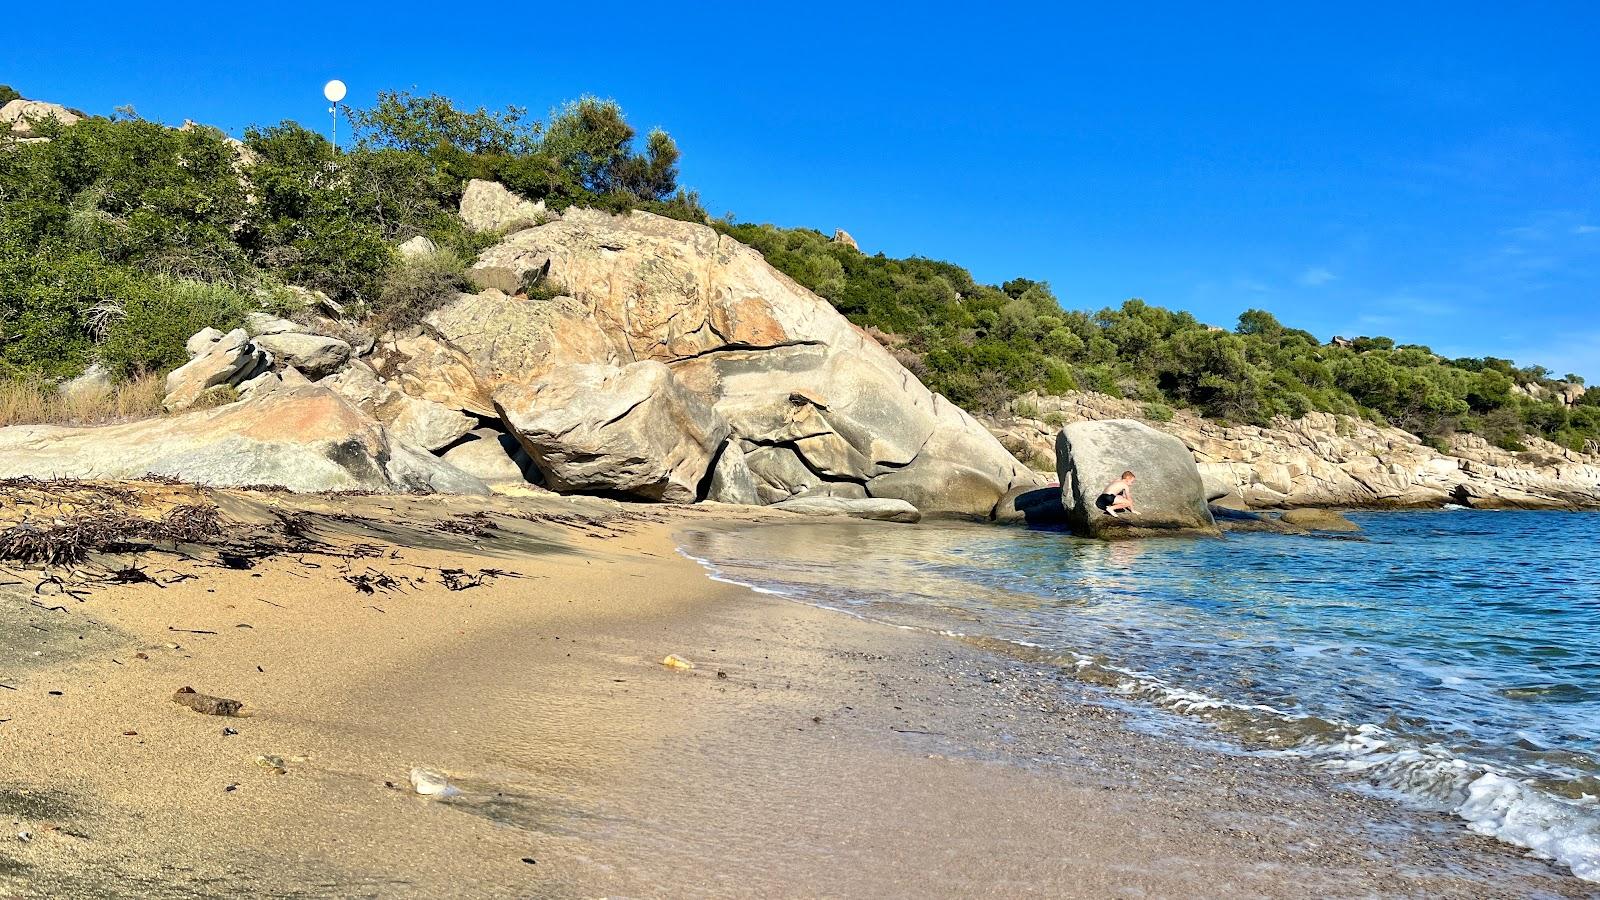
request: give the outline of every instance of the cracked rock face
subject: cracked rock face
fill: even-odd
[[[493,396],[502,421],[507,424],[554,490],[621,493],[649,500],[695,502],[715,454],[728,435],[728,424],[702,398],[681,386],[663,363],[643,360],[625,367],[583,363],[559,368],[528,385],[504,387]]]
[[[566,294],[544,302],[491,290],[461,297],[429,317],[429,324],[475,360],[481,376],[498,385],[541,382],[548,392],[552,373],[570,366],[598,364],[619,369],[648,361],[669,369],[675,385],[715,410],[741,452],[717,482],[718,494],[773,503],[831,484],[833,494],[908,500],[926,513],[987,517],[1000,497],[1014,486],[1042,484],[1044,480],[1016,461],[977,421],[925,387],[878,345],[823,300],[768,265],[758,252],[705,226],[637,212],[621,216],[571,209],[558,221],[518,232],[480,256],[477,266],[539,274]],[[563,481],[530,445],[530,452],[557,490]],[[599,473],[582,479],[593,490],[618,490],[596,482]],[[720,458],[712,446],[705,462]]]

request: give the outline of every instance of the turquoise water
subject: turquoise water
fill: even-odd
[[[977,526],[894,527],[864,523],[814,523],[688,535],[684,549],[726,578],[873,619],[981,639],[1107,687],[1109,697],[1164,714],[1200,717],[1247,751],[1302,756],[1308,763],[1347,771],[1362,783],[1460,816],[1469,826],[1565,864],[1580,876],[1600,881],[1600,549],[1600,513],[1449,511],[1356,514],[1365,542],[1249,533],[1218,540],[1157,539],[1112,544],[1078,540],[1057,532]]]

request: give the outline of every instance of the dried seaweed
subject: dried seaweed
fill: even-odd
[[[492,516],[486,512],[481,511],[472,513],[459,514],[432,524],[431,528],[438,532],[457,534],[478,538],[485,537],[491,532],[500,530]]]
[[[167,512],[152,531],[153,535],[169,541],[184,543],[202,543],[219,537],[222,532],[222,520],[219,512],[215,507],[201,504],[178,505]]]

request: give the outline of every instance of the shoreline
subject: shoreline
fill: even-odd
[[[194,577],[171,583],[100,586],[59,612],[25,609],[74,651],[20,669],[0,661],[0,752],[0,808],[27,842],[0,835],[0,896],[418,895],[776,894],[1104,894],[1137,890],[1160,897],[1226,891],[1263,896],[1417,893],[1462,897],[1510,887],[1581,897],[1592,887],[1445,820],[1341,789],[1332,779],[1276,761],[1236,757],[1136,732],[1066,679],[965,643],[869,622],[715,581],[677,550],[683,527],[773,518],[681,507],[602,527],[509,518],[552,501],[278,497],[282,507],[310,512],[329,540],[383,549],[356,560],[278,557],[245,571],[217,567],[202,554],[147,565]],[[429,579],[404,590],[362,592],[343,578],[364,568],[398,577],[447,567],[515,572],[457,592]],[[359,520],[370,513],[406,521],[484,511],[499,527],[480,536],[377,533]],[[182,685],[244,701],[245,719],[196,715],[168,699]],[[463,793],[445,802],[414,795],[406,780],[413,765],[441,770]],[[554,501],[577,521],[606,523],[609,505]],[[220,506],[241,512],[259,499],[217,493]],[[675,671],[659,664],[670,653],[695,661],[695,670]],[[286,775],[260,768],[256,756],[279,756]]]

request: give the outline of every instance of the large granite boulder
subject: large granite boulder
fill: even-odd
[[[0,477],[49,476],[115,480],[136,478],[151,473],[215,486],[278,485],[295,491],[364,490],[388,492],[417,491],[480,494],[489,492],[482,481],[430,455],[393,439],[384,427],[329,389],[310,383],[283,386],[250,399],[209,410],[118,425],[91,427],[23,426],[0,428]]]
[[[630,365],[650,360],[668,367],[685,389],[716,409],[737,439],[763,502],[779,502],[825,483],[852,483],[874,497],[907,500],[928,515],[990,516],[998,499],[1012,487],[1042,485],[1044,480],[1016,461],[978,422],[921,384],[881,346],[846,320],[828,303],[768,265],[758,252],[705,226],[638,212],[620,216],[570,208],[558,221],[519,231],[481,255],[477,265],[522,275],[535,274],[565,290],[552,300],[536,300],[491,290],[459,297],[428,317],[428,324],[472,358],[481,377],[491,384],[524,383],[576,364]]]
[[[1057,441],[1058,474],[1069,525],[1080,535],[1107,538],[1179,533],[1214,534],[1219,533],[1206,502],[1206,490],[1190,449],[1180,440],[1137,421],[1122,419],[1070,423],[1060,431]],[[1137,475],[1132,491],[1136,510],[1112,518],[1095,504],[1100,492],[1128,469]]]
[[[308,378],[314,381],[336,372],[349,360],[352,350],[351,345],[340,339],[320,335],[284,330],[260,334],[253,340],[256,346],[270,353],[284,364],[293,366]]]
[[[496,182],[473,179],[466,185],[459,208],[460,216],[470,228],[481,231],[503,231],[515,226],[526,227],[542,223],[548,216],[544,201],[531,202],[515,194]]]
[[[509,385],[496,391],[493,398],[501,419],[529,454],[550,488],[560,491],[620,494],[651,500],[689,503],[701,498],[702,485],[716,452],[728,435],[728,425],[705,400],[683,386],[663,363],[645,360],[623,367],[581,363],[555,369],[528,385]]]

